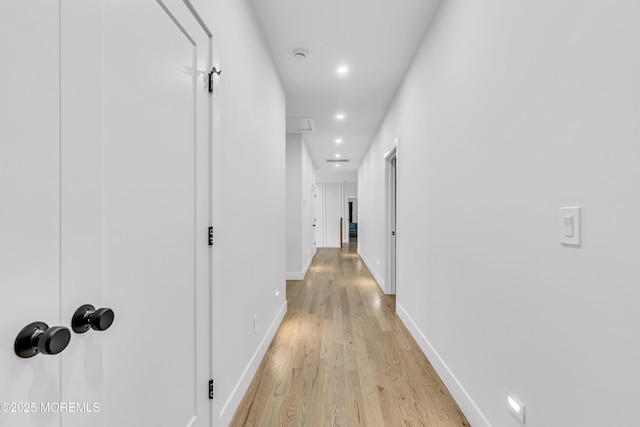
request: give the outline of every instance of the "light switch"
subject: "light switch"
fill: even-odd
[[[564,219],[564,236],[567,237],[573,237],[574,235],[574,218],[571,216],[565,216]]]
[[[561,229],[560,240],[563,245],[574,246],[581,246],[581,207],[565,207],[560,209],[560,223]]]
[[[507,395],[507,406],[509,410],[512,414],[521,424],[525,425],[525,405],[508,389],[506,389]]]

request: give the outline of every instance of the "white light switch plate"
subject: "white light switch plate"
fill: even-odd
[[[581,236],[582,232],[581,228],[581,207],[564,207],[560,209],[560,240],[561,244],[569,246],[574,246],[578,247],[581,246]]]
[[[521,424],[525,425],[525,407],[523,403],[508,389],[506,389],[507,395],[507,407],[509,411]]]

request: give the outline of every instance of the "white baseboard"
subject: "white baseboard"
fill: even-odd
[[[441,357],[410,316],[399,303],[396,312],[420,347],[429,360],[467,419],[473,427],[492,427],[490,423],[483,414],[470,396]]]
[[[365,264],[369,270],[382,291],[382,292],[386,294],[385,286],[384,281],[373,267],[373,266],[367,259],[360,251],[358,247],[358,254]]]
[[[260,364],[262,361],[275,335],[287,312],[287,301],[285,301],[270,326],[259,346],[246,367],[228,399],[222,407],[219,416],[219,420],[214,420],[214,425],[225,426],[229,425],[239,405],[254,377]]]
[[[309,259],[307,263],[302,272],[286,272],[286,280],[304,280],[305,277],[311,265],[316,252],[314,250],[314,253]]]

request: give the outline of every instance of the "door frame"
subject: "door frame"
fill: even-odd
[[[385,272],[385,293],[390,294],[396,294],[397,262],[397,217],[397,153],[398,137],[393,141],[393,147],[385,156],[385,253],[387,262]],[[395,166],[391,163],[395,161]]]

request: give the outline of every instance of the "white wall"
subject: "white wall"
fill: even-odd
[[[302,134],[287,134],[286,139],[286,235],[287,239],[286,244],[286,270],[288,279],[294,279],[294,277],[288,277],[302,272]]]
[[[287,189],[287,209],[286,214],[287,234],[286,277],[290,280],[303,280],[316,252],[315,245],[315,227],[313,226],[315,214],[314,204],[315,182],[315,169],[304,140],[302,134],[287,134],[286,142],[287,169],[286,173]]]
[[[227,427],[286,311],[285,292],[285,145],[285,92],[264,42],[252,9],[247,1],[227,0],[194,0],[195,6],[204,11],[204,17],[213,33],[214,55],[222,73],[212,95],[216,107],[215,114],[213,158],[213,215],[214,237],[212,277],[213,285],[213,376],[215,380],[215,397],[213,401],[214,425]],[[257,313],[258,331],[254,334],[253,319]]]
[[[317,193],[315,177],[315,167],[312,160],[303,137],[302,142],[302,239],[302,261],[303,271],[306,272],[310,266],[316,251],[316,227],[313,226],[316,222],[316,211],[315,206],[317,199]]]
[[[635,54],[640,36],[640,3],[587,0],[561,2],[461,1],[444,1],[359,172],[360,252],[371,263],[384,260],[384,192],[383,156],[398,136],[397,308],[401,316],[446,383],[473,426],[509,427],[519,425],[506,409],[505,386],[511,389],[527,406],[527,427],[590,427],[635,425],[640,383],[640,346],[638,342],[640,283],[638,244],[640,205],[637,195],[640,128],[640,56]],[[583,206],[584,244],[579,249],[559,245],[559,207]],[[385,265],[376,266],[379,277]]]
[[[385,246],[386,239],[385,194],[385,156],[394,146],[396,127],[389,124],[393,110],[391,110],[385,119],[384,123],[364,158],[358,173],[358,179],[357,184],[359,217],[358,228],[358,253],[369,269],[381,288],[385,293],[389,292],[384,281],[387,265]]]
[[[316,169],[316,182],[321,183],[341,183],[345,182],[349,183],[353,183],[357,182],[357,170],[338,170],[338,167],[333,169]]]

